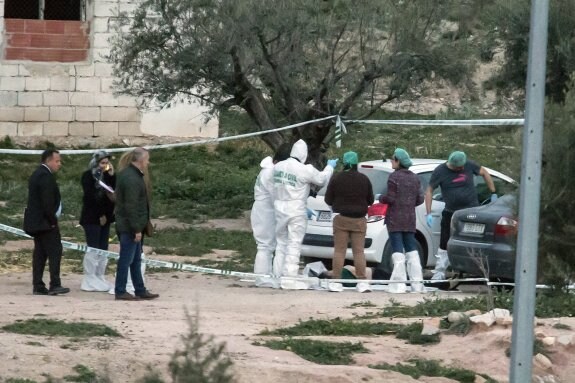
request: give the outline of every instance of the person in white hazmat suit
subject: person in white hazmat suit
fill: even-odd
[[[328,160],[327,165],[321,172],[310,164],[305,164],[308,153],[307,143],[300,139],[293,146],[288,159],[279,163],[274,166],[274,175],[276,234],[277,245],[273,265],[273,273],[275,277],[289,277],[281,280],[281,287],[287,289],[297,289],[297,281],[291,278],[298,275],[301,246],[306,230],[308,217],[306,207],[306,202],[310,192],[310,184],[321,186],[327,184],[337,164],[337,159]]]
[[[274,187],[273,172],[274,164],[287,159],[290,155],[291,145],[287,144],[283,144],[277,150],[273,158],[270,156],[265,157],[260,164],[261,170],[257,177],[254,187],[254,203],[252,207],[250,219],[254,238],[257,245],[257,251],[254,264],[254,273],[259,274],[272,275],[272,261],[276,245],[274,201]],[[266,282],[262,280],[256,280],[256,285]]]

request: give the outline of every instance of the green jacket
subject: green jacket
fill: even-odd
[[[135,233],[143,231],[149,219],[149,203],[145,184],[143,174],[139,169],[132,165],[120,172],[117,177],[115,194],[116,198],[115,212],[116,216],[116,227],[118,232],[124,232]]]

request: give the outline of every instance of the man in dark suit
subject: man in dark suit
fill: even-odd
[[[54,175],[61,167],[61,158],[59,152],[53,148],[43,151],[41,158],[41,164],[29,178],[28,195],[28,201],[24,216],[24,231],[34,237],[33,268],[33,295],[55,295],[69,293],[69,288],[62,287],[60,277],[60,267],[62,252],[61,238],[58,223],[58,218],[62,210],[60,191],[55,179]],[[47,260],[49,262],[50,280],[50,288],[47,289],[42,279]]]

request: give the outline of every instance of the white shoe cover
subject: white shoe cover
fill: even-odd
[[[439,254],[435,255],[437,259],[436,263],[435,268],[432,272],[433,272],[432,280],[444,280],[446,275],[445,274],[448,266],[450,265],[447,251],[442,249],[438,249],[438,253]]]
[[[327,286],[328,287],[328,291],[333,292],[341,292],[345,289],[343,289],[343,284],[341,283],[333,282],[329,282]]]
[[[271,251],[267,249],[258,249],[255,257],[254,268],[254,273],[259,274],[264,274],[268,275],[272,273],[273,257],[273,250]]]
[[[411,292],[420,293],[426,291],[422,282],[416,282],[423,280],[422,270],[420,258],[417,250],[406,253],[407,267],[407,272],[411,281]]]
[[[397,252],[392,254],[393,264],[393,271],[389,281],[400,280],[407,280],[406,268],[405,259],[405,254]],[[407,289],[405,283],[390,283],[388,288],[388,292],[393,293],[405,293]]]
[[[280,279],[280,284],[282,289],[289,290],[306,290],[310,287],[308,285],[305,281],[292,278],[287,278],[283,277],[281,278]]]
[[[276,250],[275,255],[273,259],[272,266],[273,264],[272,270],[272,274],[273,276],[278,278],[282,276],[283,267],[285,258],[285,254],[281,253],[281,252]]]
[[[104,274],[107,262],[107,257],[90,251],[85,253],[83,261],[83,269],[84,273],[81,285],[81,290],[93,292],[107,292],[110,288],[110,284],[105,279]]]
[[[356,290],[361,293],[370,292],[372,291],[370,284],[363,282],[358,282],[356,286]]]
[[[277,289],[281,287],[279,279],[277,278],[266,276],[262,276],[264,277],[257,277],[255,281],[255,285],[258,287],[267,287]]]

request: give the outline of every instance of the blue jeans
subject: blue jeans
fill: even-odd
[[[135,295],[140,295],[145,294],[146,290],[141,272],[141,262],[142,242],[134,242],[134,233],[121,232],[119,233],[120,245],[120,249],[117,267],[115,285],[115,295],[121,295],[126,293],[126,286],[129,271],[130,273],[135,290]]]
[[[403,253],[405,249],[406,253],[411,251],[418,250],[415,241],[415,232],[389,232],[389,239],[391,244],[392,250],[395,254],[396,252]]]
[[[110,228],[110,224],[108,224],[101,226],[98,224],[85,224],[83,226],[85,233],[87,245],[91,247],[104,250],[108,250],[108,245]]]

